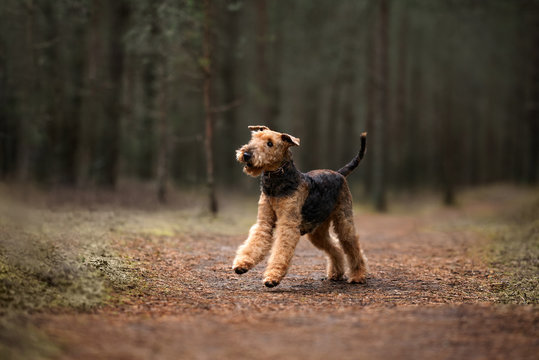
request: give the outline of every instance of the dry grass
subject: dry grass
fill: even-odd
[[[525,206],[521,210],[509,215],[504,219],[502,224],[494,233],[491,241],[486,248],[486,257],[495,272],[499,273],[501,279],[491,286],[498,296],[500,302],[514,304],[539,304],[539,199],[536,199],[533,203]]]

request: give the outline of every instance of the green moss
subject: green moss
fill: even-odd
[[[120,290],[133,287],[137,280],[131,274],[129,262],[111,250],[109,222],[103,220],[103,216],[90,216],[82,211],[79,216],[70,212],[47,212],[38,210],[26,209],[21,213],[17,211],[9,213],[0,208],[0,273],[0,314],[23,311],[33,311],[54,308],[70,308],[80,310],[87,310],[102,304],[112,290]]]
[[[3,249],[5,253],[0,256],[0,308],[4,312],[10,310],[40,310],[46,308],[68,307],[83,310],[91,308],[99,304],[107,292],[107,278],[103,276],[104,270],[92,263],[80,263],[69,254],[62,252],[53,246],[46,246],[46,243],[39,246],[23,255]]]
[[[539,200],[506,218],[506,225],[500,227],[492,233],[491,241],[486,247],[486,259],[493,269],[499,275],[497,281],[492,283],[491,287],[497,296],[499,301],[503,303],[522,304],[539,304]]]

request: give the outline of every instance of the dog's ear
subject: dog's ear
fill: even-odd
[[[300,146],[300,139],[295,137],[288,134],[281,134],[281,139],[286,142],[290,144],[292,146]]]
[[[258,125],[256,126],[248,126],[248,129],[254,132],[260,131],[269,130],[269,128],[265,126],[261,125],[263,126]]]

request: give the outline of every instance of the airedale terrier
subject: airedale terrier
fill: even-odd
[[[248,238],[239,248],[233,263],[233,270],[238,274],[243,274],[260,262],[272,248],[264,278],[264,284],[268,287],[277,286],[286,274],[296,246],[301,235],[308,234],[309,239],[317,248],[326,252],[328,257],[327,278],[336,281],[345,279],[344,255],[346,255],[348,266],[347,279],[349,283],[364,283],[366,279],[366,260],[360,247],[359,239],[354,226],[351,194],[345,178],[357,167],[365,152],[366,146],[366,133],[361,134],[361,147],[357,156],[349,163],[338,171],[326,170],[316,170],[305,173],[298,171],[293,162],[290,147],[300,145],[300,139],[290,135],[273,131],[265,126],[249,126],[252,136],[250,142],[236,151],[236,159],[244,165],[243,171],[250,176],[257,177],[261,175],[261,194],[259,199],[257,221],[250,229]],[[328,232],[332,222],[340,244]]]

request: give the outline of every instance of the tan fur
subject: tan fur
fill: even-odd
[[[330,218],[332,220],[334,230],[339,240],[348,261],[348,281],[354,283],[363,283],[366,279],[367,264],[360,246],[359,237],[356,232],[353,219],[352,200],[351,194],[348,186],[342,186],[339,200]]]
[[[249,175],[255,177],[259,176],[264,171],[273,171],[277,169],[284,160],[292,159],[289,147],[294,145],[281,139],[282,134],[271,130],[267,129],[262,131],[258,130],[253,130],[251,141],[236,151],[236,157],[238,161],[242,162],[241,156],[249,149],[258,149],[254,153],[253,164],[253,168],[244,167],[244,172]],[[287,134],[283,134],[289,136],[299,147],[299,139]],[[273,147],[268,147],[266,143],[270,141],[274,144]],[[260,126],[250,126],[250,128],[260,128]]]
[[[334,281],[342,280],[345,274],[345,269],[344,256],[343,251],[338,247],[337,240],[332,237],[329,232],[330,220],[328,220],[320,225],[310,234],[308,236],[313,245],[326,253],[328,258],[327,265],[327,278]]]
[[[233,269],[240,274],[250,270],[264,258],[271,249],[271,253],[264,276],[265,286],[272,287],[278,285],[286,274],[300,236],[300,225],[302,221],[302,208],[309,191],[307,183],[302,182],[292,195],[280,197],[271,197],[262,193],[259,200],[257,221],[250,229],[248,238],[239,248],[233,263]],[[366,261],[361,250],[358,236],[354,226],[351,195],[345,179],[340,191],[339,197],[334,209],[328,219],[314,229],[308,236],[313,245],[326,253],[328,258],[327,277],[332,280],[343,280],[345,273],[345,257],[348,265],[348,283],[363,283],[366,279]],[[237,161],[246,164],[243,171],[254,178],[265,172],[278,170],[283,162],[291,159],[290,146],[299,146],[300,140],[290,135],[273,131],[264,126],[250,126],[252,133],[251,141],[236,151]],[[330,223],[332,223],[339,242],[329,234]],[[243,158],[246,152],[253,155],[247,163]],[[267,146],[269,141],[273,146]]]

